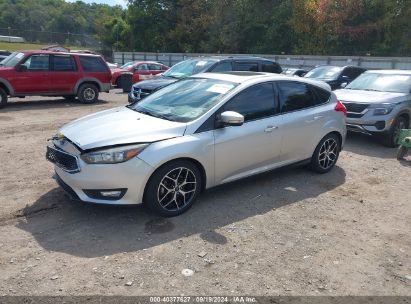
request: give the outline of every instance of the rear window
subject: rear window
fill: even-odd
[[[76,67],[75,62],[73,56],[67,55],[54,55],[53,62],[54,62],[53,69],[55,71],[76,71]]]
[[[89,72],[108,72],[108,69],[103,60],[101,57],[87,56],[79,56],[81,65],[84,71]]]
[[[328,102],[328,101],[330,98],[331,94],[329,91],[316,87],[312,86],[311,89],[314,93],[316,98],[315,104],[322,104]]]
[[[256,62],[234,62],[233,69],[235,71],[247,71],[258,72],[258,63]]]
[[[277,63],[268,61],[263,61],[262,64],[262,72],[275,73],[279,74],[280,72],[281,74],[282,70],[280,66]]]

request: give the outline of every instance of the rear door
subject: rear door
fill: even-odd
[[[280,108],[283,124],[283,138],[281,156],[282,160],[293,161],[298,161],[310,158],[318,142],[318,135],[322,129],[324,122],[328,116],[321,105],[326,103],[330,100],[331,93],[327,91],[302,82],[288,81],[277,81],[276,85],[278,89],[280,102]]]
[[[151,78],[152,77],[149,70],[148,65],[144,63],[145,64],[140,64],[136,66],[133,75],[133,83]]]
[[[150,76],[154,77],[154,76],[159,74],[163,72],[162,65],[158,64],[148,64],[148,68],[149,70]]]
[[[50,56],[47,54],[33,54],[25,59],[20,65],[25,66],[25,70],[17,71],[16,69],[15,77],[12,83],[16,94],[33,94],[50,93],[50,79],[49,75],[50,63]]]
[[[51,83],[51,90],[58,93],[74,93],[74,88],[79,78],[79,75],[76,63],[74,58],[72,55],[64,54],[59,54],[57,55],[52,55],[51,60],[51,69],[50,73]]]
[[[245,89],[230,100],[218,111],[217,115],[225,111],[235,111],[245,116],[245,123],[241,126],[233,126],[218,128],[214,131],[215,141],[215,179],[216,183],[228,182],[257,172],[262,171],[270,165],[277,162],[280,156],[281,148],[281,117],[278,113],[277,101],[275,97],[274,89],[272,83],[263,83]]]

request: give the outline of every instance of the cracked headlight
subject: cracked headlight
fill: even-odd
[[[137,144],[139,145],[134,145],[117,147],[113,148],[105,149],[94,151],[81,155],[82,160],[89,164],[112,164],[124,162],[130,160],[136,156],[146,148],[150,144]]]

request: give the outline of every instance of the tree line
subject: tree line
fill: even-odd
[[[411,56],[411,0],[169,0],[128,0],[127,9],[98,4],[85,4],[81,2],[67,3],[62,0],[39,0],[35,1],[13,0],[2,0],[0,6],[0,27],[9,25],[64,31],[90,33],[115,50],[157,52],[235,53],[266,54],[362,55],[385,56]]]

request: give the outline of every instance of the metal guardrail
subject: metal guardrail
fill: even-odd
[[[254,56],[261,57],[273,60],[277,62],[283,67],[311,68],[318,65],[330,65],[343,66],[347,65],[360,66],[369,69],[396,69],[411,70],[411,57],[395,57],[347,56],[320,56],[298,55],[278,55],[256,54],[251,54],[247,55],[243,54],[210,54],[188,53],[156,53],[134,52],[113,52],[113,61],[121,65],[130,61],[146,60],[151,61],[159,61],[167,65],[171,66],[179,62],[190,58],[214,56],[232,56],[236,57],[247,56]]]

